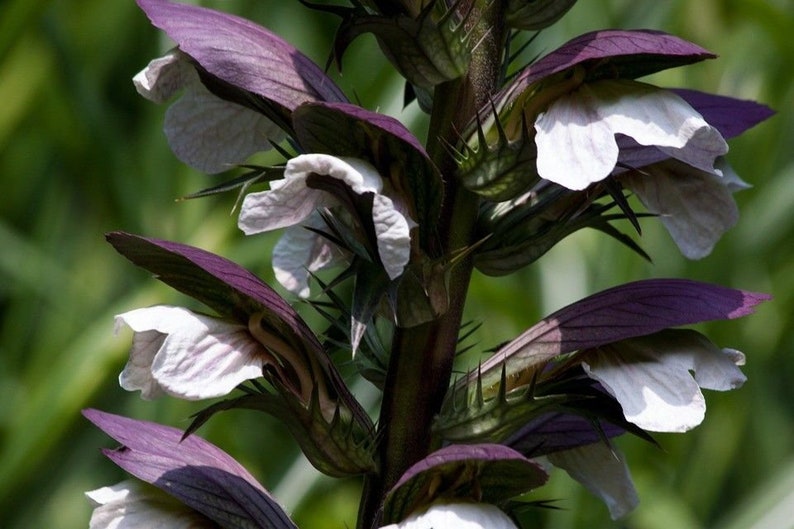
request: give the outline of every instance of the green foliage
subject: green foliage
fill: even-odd
[[[163,110],[137,97],[130,78],[168,46],[130,1],[5,0],[0,17],[0,241],[0,526],[11,529],[35,527],[86,528],[90,510],[81,492],[122,480],[122,473],[103,460],[96,447],[111,445],[78,414],[87,405],[186,428],[200,405],[166,399],[148,404],[118,388],[115,380],[124,363],[130,336],[113,337],[113,314],[156,303],[190,303],[119,258],[104,241],[103,232],[118,229],[175,240],[215,251],[243,264],[256,263],[275,239],[265,236],[246,238],[235,229],[232,195],[174,203],[175,199],[221,182],[188,170],[171,156],[161,131]],[[620,525],[609,521],[606,509],[565,476],[556,474],[541,500],[567,498],[554,504],[562,510],[529,509],[525,517],[546,527],[698,528],[794,527],[790,484],[794,478],[794,384],[794,264],[794,208],[790,206],[794,191],[794,77],[793,4],[788,0],[640,0],[593,0],[578,3],[559,23],[545,31],[525,52],[527,60],[584,31],[603,27],[664,29],[719,53],[719,60],[655,75],[659,85],[696,88],[766,102],[780,114],[732,143],[731,164],[754,188],[737,195],[743,217],[709,258],[686,263],[655,219],[642,219],[642,245],[655,261],[650,265],[618,243],[592,230],[581,231],[556,247],[540,263],[507,278],[475,277],[466,319],[487,322],[474,336],[480,343],[460,358],[462,371],[478,364],[478,352],[515,336],[543,314],[601,288],[644,277],[687,277],[774,294],[775,300],[744,321],[709,326],[708,333],[718,345],[739,347],[748,354],[746,387],[730,394],[707,394],[709,411],[705,423],[689,436],[660,436],[663,451],[636,439],[620,439],[640,489],[641,507]],[[306,465],[278,422],[257,419],[262,429],[244,431],[244,411],[225,414],[199,432],[229,450],[288,506],[298,522],[317,529],[354,525],[358,488],[354,480],[333,486]],[[242,13],[285,36],[321,64],[331,47],[334,19],[282,0],[212,2],[221,9]],[[403,87],[367,36],[349,46],[341,86],[369,87],[356,95],[364,106],[398,115]],[[421,136],[424,130],[414,104],[401,117]],[[256,273],[272,279],[271,270],[258,269]]]

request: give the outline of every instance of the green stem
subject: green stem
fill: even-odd
[[[359,529],[371,529],[380,525],[382,504],[385,495],[411,465],[423,458],[436,447],[431,446],[431,426],[449,386],[466,296],[473,267],[471,258],[464,258],[451,269],[448,283],[449,309],[438,319],[413,328],[399,328],[395,330],[380,416],[380,473],[366,477],[358,524]],[[455,176],[457,166],[445,146],[457,143],[459,133],[481,107],[485,105],[497,86],[504,36],[500,2],[475,2],[489,5],[485,11],[473,14],[472,42],[479,42],[466,76],[435,87],[427,151],[444,176],[445,194],[439,217],[437,248],[426,249],[433,257],[448,256],[471,245],[479,198],[459,184]]]

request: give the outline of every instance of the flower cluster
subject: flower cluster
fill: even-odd
[[[541,488],[552,465],[563,469],[604,501],[614,519],[629,513],[638,501],[626,463],[610,440],[626,433],[653,441],[648,432],[686,432],[704,421],[705,402],[701,389],[724,391],[742,386],[744,354],[720,347],[686,325],[744,317],[769,296],[681,279],[643,280],[601,291],[555,312],[494,351],[467,375],[452,379],[468,282],[474,268],[487,275],[506,275],[533,263],[558,242],[583,227],[596,228],[645,256],[639,245],[615,226],[616,221],[640,222],[627,196],[632,194],[664,225],[687,258],[704,258],[739,215],[731,193],[746,186],[726,162],[727,140],[767,118],[771,111],[757,103],[685,90],[664,89],[636,80],[651,73],[712,58],[708,51],[668,34],[645,30],[602,30],[577,37],[511,75],[507,42],[523,31],[536,31],[554,23],[572,8],[576,1],[354,1],[350,7],[311,6],[342,18],[332,52],[338,64],[352,39],[369,32],[406,82],[407,92],[431,117],[425,146],[395,118],[355,105],[321,68],[273,32],[236,16],[167,0],[136,0],[146,14],[176,45],[133,78],[140,95],[160,104],[172,101],[165,115],[165,133],[176,157],[207,174],[243,169],[242,175],[196,195],[241,189],[238,226],[245,235],[284,230],[271,255],[275,277],[288,294],[307,300],[329,323],[321,333],[311,328],[282,296],[248,270],[215,254],[179,243],[114,231],[106,237],[117,251],[170,286],[207,306],[208,314],[165,305],[135,309],[116,317],[117,329],[132,329],[132,350],[119,384],[145,398],[218,399],[199,412],[186,431],[87,409],[86,417],[122,445],[104,454],[137,479],[86,493],[95,508],[90,527],[296,527],[278,503],[234,458],[194,434],[200,426],[221,411],[246,407],[282,420],[313,466],[332,477],[362,476],[359,529],[517,528],[513,499]],[[376,422],[357,401],[330,354],[342,349],[362,377],[381,389],[383,402]],[[251,155],[272,148],[284,157],[284,163],[265,168],[249,162]]]

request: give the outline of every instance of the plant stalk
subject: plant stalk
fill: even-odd
[[[431,427],[449,386],[466,296],[473,267],[472,259],[467,256],[450,269],[448,281],[449,309],[436,320],[411,328],[399,328],[395,330],[379,422],[381,442],[379,446],[380,473],[366,477],[358,523],[359,529],[371,529],[381,526],[383,496],[392,488],[407,469],[437,447],[432,446]],[[459,184],[455,174],[457,165],[446,146],[458,143],[460,133],[479,109],[486,105],[500,82],[499,75],[505,36],[501,2],[472,1],[474,27],[470,28],[472,42],[477,43],[468,72],[465,76],[435,87],[427,151],[444,178],[445,194],[439,217],[437,247],[425,249],[432,257],[449,256],[472,245],[479,198]]]

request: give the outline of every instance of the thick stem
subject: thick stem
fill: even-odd
[[[359,515],[359,529],[379,527],[383,497],[410,466],[431,452],[431,426],[449,385],[468,286],[473,267],[471,259],[465,258],[451,269],[448,286],[450,302],[449,309],[437,320],[412,328],[399,328],[395,331],[380,417],[380,474],[367,477]],[[437,247],[426,249],[437,257],[449,255],[470,245],[478,206],[478,198],[460,185],[455,176],[456,164],[445,146],[457,143],[459,133],[497,88],[504,38],[501,4],[497,1],[475,3],[489,5],[485,10],[472,16],[477,25],[471,29],[472,42],[478,43],[466,77],[436,86],[427,150],[444,177],[445,195],[439,218]]]

